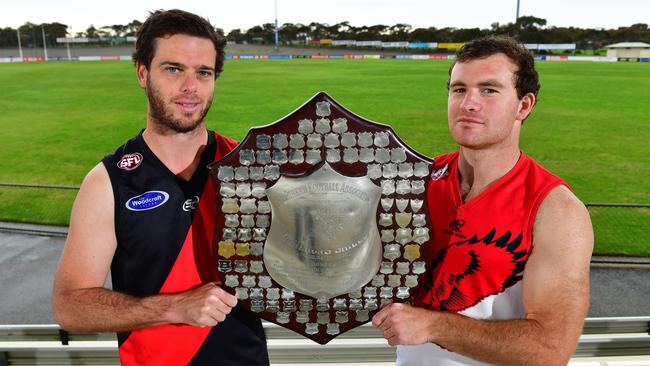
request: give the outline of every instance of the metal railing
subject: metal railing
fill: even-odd
[[[0,187],[26,188],[35,188],[54,189],[77,190],[79,190],[79,186],[52,185],[36,184],[11,183],[4,182],[0,182]]]
[[[114,333],[90,333],[68,332],[55,325],[0,325],[0,366],[17,365],[60,365],[64,364],[105,365],[118,365],[117,342]],[[322,346],[291,331],[265,321],[264,326],[267,335],[269,353],[272,364],[294,365],[315,363],[336,365],[393,363],[395,359],[395,349],[389,346],[376,329],[367,324],[346,333],[326,345]],[[650,361],[650,316],[646,317],[594,318],[587,319],[573,360],[590,357],[647,356]]]
[[[0,210],[3,214],[0,221],[15,221],[53,223],[63,224],[68,217],[78,186],[74,186],[43,184],[31,184],[7,182],[0,182]],[[611,203],[585,202],[591,216],[595,233],[597,252],[600,244],[604,249],[606,253],[619,251],[619,254],[632,254],[639,251],[638,248],[650,248],[650,238],[647,234],[650,230],[650,204]]]

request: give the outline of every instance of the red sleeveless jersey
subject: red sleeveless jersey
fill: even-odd
[[[428,309],[456,312],[472,318],[496,320],[519,319],[524,318],[522,278],[525,266],[532,249],[532,230],[538,208],[548,193],[559,185],[567,185],[561,179],[550,173],[523,153],[512,169],[484,191],[467,202],[462,201],[459,188],[458,164],[459,152],[435,157],[434,171],[428,184],[427,202],[433,229],[433,261],[423,285],[415,295],[414,304]],[[433,343],[426,343],[421,345],[397,347],[397,366],[423,366],[427,365],[450,366],[471,365],[476,366],[485,364],[447,350]]]
[[[434,171],[428,184],[427,202],[434,232],[432,272],[425,287],[418,294],[416,301],[417,305],[432,309],[459,312],[472,308],[484,299],[500,294],[521,280],[524,267],[532,249],[532,228],[539,205],[550,191],[558,185],[567,185],[561,179],[550,173],[522,152],[515,166],[507,173],[484,191],[466,203],[462,201],[459,188],[458,162],[459,156],[458,152],[436,157]],[[475,314],[480,317],[489,317],[495,314],[493,309],[484,309],[489,313]],[[524,314],[503,314],[499,316],[518,318]],[[522,299],[512,299],[516,303]]]

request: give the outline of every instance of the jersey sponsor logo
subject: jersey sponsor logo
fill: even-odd
[[[135,211],[143,211],[153,209],[158,207],[162,205],[169,200],[169,193],[162,191],[149,191],[139,195],[128,199],[125,205],[128,210]]]
[[[431,175],[431,179],[434,180],[438,180],[448,175],[448,164],[445,165],[445,166],[441,168],[434,171]]]
[[[496,229],[493,229],[481,239],[476,234],[466,240],[454,242],[437,254],[431,266],[434,270],[431,288],[425,293],[420,305],[436,310],[459,312],[472,307],[488,296],[499,294],[520,281],[527,258],[528,250],[519,248],[522,242],[522,233],[513,238],[513,234],[509,231],[496,238]]]
[[[133,170],[139,167],[144,157],[139,153],[135,152],[137,153],[123,155],[123,156],[117,164],[117,167],[124,170],[129,171]]]
[[[188,212],[192,212],[196,210],[198,206],[199,201],[199,197],[197,196],[193,196],[185,201],[183,204],[183,210]]]

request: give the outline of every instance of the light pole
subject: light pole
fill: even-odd
[[[44,29],[44,25],[42,23],[41,27],[42,29],[42,33],[43,43],[44,53],[45,61],[48,61],[48,56],[46,44],[46,41]]]
[[[17,35],[19,51],[19,55],[21,60],[23,60],[23,52],[22,47],[20,34],[19,27],[17,27]]]
[[[275,46],[275,50],[278,50],[279,37],[278,36],[278,26],[277,7],[277,0],[275,0]]]
[[[66,39],[66,43],[67,51],[68,61],[71,61],[71,54],[70,47],[70,43],[72,39],[70,38],[71,39]]]
[[[520,8],[520,0],[517,0],[516,15],[515,23],[517,22],[519,18]]]

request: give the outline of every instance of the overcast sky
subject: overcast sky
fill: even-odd
[[[236,28],[247,29],[253,26],[274,21],[275,0],[203,0],[167,1],[88,0],[82,1],[22,0],[5,3],[0,12],[0,27],[16,27],[28,21],[39,24],[57,21],[68,25],[70,34],[85,30],[91,24],[98,28],[107,25],[128,23],[134,19],[143,21],[150,10],[180,8],[206,17],[216,26],[222,28],[227,32]],[[348,20],[354,26],[381,24],[390,25],[406,23],[415,27],[451,27],[466,28],[470,27],[489,28],[495,21],[502,24],[515,21],[517,0],[322,0],[277,0],[279,24],[319,22],[333,24]],[[650,0],[520,0],[520,15],[532,15],[546,19],[551,26],[573,26],[587,28],[614,28],[640,23],[650,23]]]

